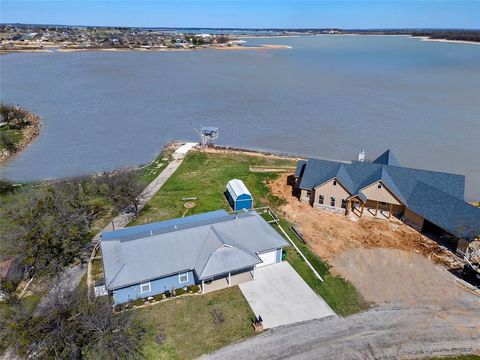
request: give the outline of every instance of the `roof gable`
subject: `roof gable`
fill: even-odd
[[[393,153],[390,149],[387,149],[387,150],[374,160],[373,163],[394,166],[400,166],[400,165]]]

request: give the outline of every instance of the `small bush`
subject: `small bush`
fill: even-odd
[[[157,294],[159,295],[154,295],[153,298],[155,301],[159,301],[163,299],[163,295],[161,294]]]
[[[185,290],[182,288],[178,289],[177,290],[176,288],[175,293],[177,296],[182,295],[185,293]]]
[[[0,146],[10,151],[14,150],[15,148],[16,147],[14,138],[9,134],[5,132],[1,131],[3,132],[0,132]]]
[[[168,298],[172,297],[172,294],[168,289],[164,294],[166,298]]]
[[[200,290],[200,286],[196,285],[192,285],[190,288],[190,292],[194,293],[198,293]]]
[[[211,314],[215,325],[220,325],[224,323],[225,319],[223,313],[220,309],[216,308],[214,308],[213,310],[212,308]]]
[[[140,299],[135,300],[134,302],[134,306],[139,306],[144,305],[145,300],[140,298]]]
[[[11,182],[6,180],[0,180],[0,194],[5,194],[13,191],[15,188]]]

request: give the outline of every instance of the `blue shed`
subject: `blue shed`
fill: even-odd
[[[233,179],[228,182],[226,188],[226,194],[229,202],[233,210],[237,211],[245,209],[253,209],[253,198],[251,194],[242,181],[238,179]]]

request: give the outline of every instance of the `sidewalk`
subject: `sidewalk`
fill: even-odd
[[[139,212],[161,188],[182,163],[186,155],[198,143],[186,143],[177,149],[173,154],[173,160],[167,166],[144,190],[140,195]],[[78,265],[73,265],[63,270],[57,277],[56,284],[54,284],[48,294],[44,296],[37,308],[36,313],[41,313],[41,309],[49,302],[51,297],[62,291],[76,288],[88,269],[84,266]],[[134,214],[127,212],[123,212],[117,216],[93,238],[91,243],[94,247],[100,242],[102,232],[117,230],[126,227],[127,224],[134,219]],[[87,277],[87,284],[91,284],[91,279]]]

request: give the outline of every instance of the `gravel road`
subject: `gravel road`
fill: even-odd
[[[337,317],[315,320],[270,330],[263,334],[233,345],[223,348],[212,354],[202,357],[202,359],[240,360],[245,359],[396,359],[416,359],[428,356],[450,355],[470,353],[480,353],[480,305],[472,303],[457,308],[443,309],[439,307],[399,308],[383,306],[345,318]]]

